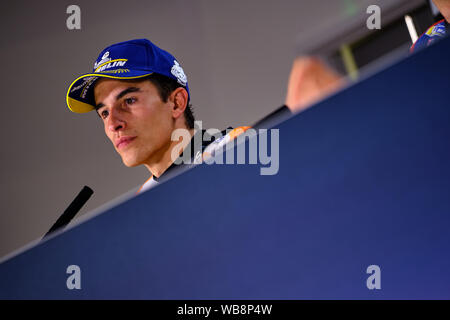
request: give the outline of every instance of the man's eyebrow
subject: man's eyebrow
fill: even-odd
[[[136,87],[130,87],[126,89],[125,89],[118,94],[115,99],[116,101],[123,97],[124,96],[129,93],[135,92],[139,92],[140,90],[140,88]],[[100,103],[95,106],[95,110],[98,111],[98,109],[99,109],[105,106],[103,103]]]
[[[98,111],[98,109],[102,108],[104,105],[103,103],[100,103],[95,106],[95,110]]]
[[[141,89],[137,87],[130,87],[126,89],[125,89],[116,96],[116,101],[123,97],[124,96],[129,93],[135,92],[139,92]]]

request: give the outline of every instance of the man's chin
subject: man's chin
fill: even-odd
[[[125,166],[130,167],[135,167],[140,165],[141,163],[137,161],[135,160],[137,159],[131,159],[122,157],[122,160]]]
[[[124,162],[125,166],[129,167],[130,168],[138,166],[140,164],[136,163],[128,164]]]

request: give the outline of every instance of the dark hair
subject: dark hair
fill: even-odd
[[[179,87],[184,87],[176,81],[168,77],[155,73],[153,73],[144,79],[148,79],[157,89],[161,99],[165,102],[167,102],[169,96],[173,91]],[[195,120],[192,108],[192,106],[189,102],[184,112],[185,120],[186,124],[189,129],[193,129]]]

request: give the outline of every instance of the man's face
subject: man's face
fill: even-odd
[[[97,112],[100,116],[104,124],[104,131],[113,144],[116,150],[120,154],[125,165],[131,167],[158,160],[158,158],[170,144],[174,124],[170,104],[170,98],[166,103],[162,101],[155,86],[149,80],[139,81],[126,81],[104,78],[97,82],[94,89],[95,100],[97,105]]]

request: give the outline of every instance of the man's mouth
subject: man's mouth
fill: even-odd
[[[119,149],[123,148],[130,144],[136,137],[137,136],[130,136],[128,137],[122,137],[116,141],[116,148]]]

